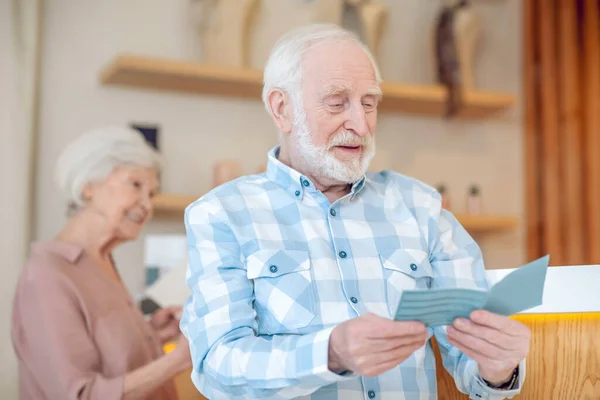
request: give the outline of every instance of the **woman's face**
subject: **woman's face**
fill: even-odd
[[[158,179],[157,172],[154,168],[132,167],[120,167],[114,169],[104,181],[88,184],[83,193],[88,200],[88,207],[99,213],[106,218],[107,226],[110,232],[115,235],[118,240],[126,241],[135,239],[143,226],[152,216],[152,197],[156,194],[158,187]]]

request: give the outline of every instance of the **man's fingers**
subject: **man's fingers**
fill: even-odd
[[[450,336],[448,336],[449,343],[457,348],[466,355],[480,365],[488,365],[493,361],[484,354],[482,354]]]
[[[510,336],[504,332],[482,325],[480,325],[474,322],[464,318],[458,318],[453,322],[452,327],[461,332],[484,340],[493,345],[505,350],[514,350],[514,337]]]
[[[521,336],[529,334],[529,329],[523,324],[508,317],[492,313],[485,310],[475,310],[470,315],[470,319],[477,324],[485,326],[501,331],[510,336]]]
[[[447,328],[448,338],[481,354],[483,354],[492,359],[500,359],[505,358],[505,354],[512,351],[504,350],[497,346],[488,342],[485,340],[457,330],[450,326]]]
[[[371,321],[364,321],[369,324],[369,329],[367,337],[371,339],[378,339],[395,338],[407,336],[412,336],[424,334],[427,332],[425,325],[416,321],[395,321],[383,318],[377,317],[378,319]]]
[[[406,347],[411,347],[415,346],[422,347],[426,342],[428,336],[425,334],[423,335],[415,335],[392,339],[381,339],[371,340],[367,343],[369,347],[373,353],[380,353],[394,351],[401,348]]]
[[[363,375],[374,376],[384,372],[400,364],[409,357],[416,351],[422,347],[425,343],[424,341],[419,341],[407,345],[399,346],[386,352],[370,354],[360,360],[358,364]]]

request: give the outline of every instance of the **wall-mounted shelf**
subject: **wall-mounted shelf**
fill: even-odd
[[[197,200],[197,197],[183,195],[179,195],[160,193],[153,198],[152,202],[155,216],[174,215],[182,215],[186,207],[190,204]]]
[[[262,88],[262,72],[254,70],[215,66],[191,62],[127,55],[121,55],[109,62],[100,73],[100,82],[105,85],[123,86],[158,90],[212,95],[236,98],[260,99]],[[383,83],[382,87],[384,97],[380,107],[382,111],[442,116],[445,109],[446,89],[438,85],[413,85],[397,83]],[[501,112],[513,104],[514,98],[510,94],[487,92],[467,92],[464,96],[464,104],[458,116],[465,118],[482,118]]]
[[[518,225],[518,218],[510,216],[485,216],[487,215],[476,216],[456,214],[456,217],[466,230],[472,233],[479,233],[499,231],[514,230]],[[154,211],[156,216],[181,216],[188,205],[197,200],[198,197],[182,195],[172,195],[164,193],[158,195],[153,199]]]
[[[510,216],[476,215],[478,216],[455,214],[455,216],[464,228],[471,233],[480,233],[494,231],[507,231],[516,229],[519,223],[518,218]]]

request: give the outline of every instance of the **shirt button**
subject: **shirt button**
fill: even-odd
[[[278,267],[274,265],[271,265],[269,269],[271,273],[276,273],[278,271]]]
[[[330,212],[331,216],[336,216],[336,212],[335,209],[331,209]]]
[[[358,303],[358,299],[355,297],[351,297],[350,300],[352,303],[356,304]]]
[[[411,264],[410,267],[412,271],[416,271],[417,269],[417,265],[415,264]]]
[[[298,196],[296,197],[300,196],[301,192],[298,190],[295,191],[295,196]]]
[[[371,399],[375,398],[376,395],[374,391],[370,390],[372,391],[368,391],[368,397]]]
[[[347,254],[345,253],[347,252],[341,251],[340,250],[339,255],[341,258],[346,258]]]
[[[307,180],[303,180],[302,183],[305,187],[308,187],[310,184],[311,183]]]

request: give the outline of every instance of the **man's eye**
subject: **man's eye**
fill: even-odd
[[[376,108],[377,104],[378,103],[374,102],[368,101],[370,102],[364,102],[362,103],[364,108],[368,111],[374,110]]]

